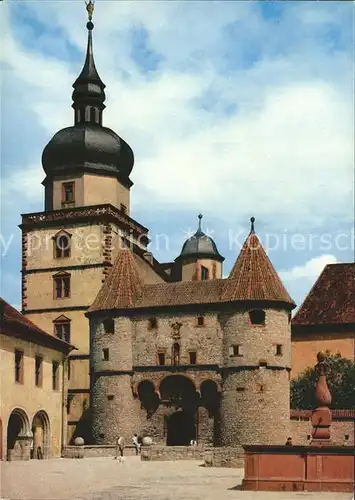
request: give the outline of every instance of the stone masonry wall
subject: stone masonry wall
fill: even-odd
[[[166,356],[166,365],[171,365],[171,358],[172,346],[174,342],[179,340],[180,346],[180,364],[189,364],[189,351],[197,351],[197,364],[220,364],[221,360],[222,340],[222,332],[216,313],[202,313],[197,311],[189,314],[184,313],[178,314],[160,314],[157,318],[157,328],[149,329],[149,318],[155,316],[155,314],[140,316],[133,319],[134,345],[134,366],[151,365],[157,365],[157,351],[165,352]],[[174,331],[171,325],[177,322],[181,323],[181,327],[179,332],[180,340],[173,339]],[[204,326],[198,326],[198,316],[204,316]]]
[[[291,337],[288,310],[264,309],[266,313],[265,325],[255,325],[251,324],[247,310],[240,310],[233,313],[224,313],[219,316],[224,331],[223,356],[225,370],[221,403],[221,443],[225,446],[234,446],[238,444],[283,444],[288,437],[289,429],[289,399],[290,395],[289,378],[289,370],[291,362]],[[233,353],[233,346],[239,346],[240,355]],[[278,355],[276,349],[276,345],[281,345],[282,353]]]

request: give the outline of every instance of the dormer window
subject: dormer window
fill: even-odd
[[[250,311],[249,312],[249,316],[251,324],[256,325],[265,325],[265,311],[264,311],[260,309],[255,309]]]
[[[71,204],[75,202],[75,183],[73,182],[66,182],[62,184],[62,204]]]
[[[204,266],[201,266],[201,280],[208,280],[209,278],[209,269]]]

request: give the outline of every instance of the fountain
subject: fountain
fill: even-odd
[[[310,444],[306,446],[290,445],[277,446],[257,445],[243,446],[245,453],[244,457],[245,475],[241,487],[246,490],[295,491],[318,491],[351,492],[355,490],[354,476],[355,466],[355,447],[333,444],[331,440],[331,428],[332,414],[329,408],[332,399],[327,383],[327,376],[329,369],[325,355],[320,352],[317,356],[317,362],[315,369],[317,376],[315,391],[315,396],[317,407],[313,410],[311,420],[313,429]]]

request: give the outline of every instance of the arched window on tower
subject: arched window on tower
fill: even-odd
[[[180,363],[180,344],[177,342],[175,342],[172,347],[172,363],[174,366],[178,366]]]

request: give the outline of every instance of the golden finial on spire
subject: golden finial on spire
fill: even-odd
[[[93,14],[94,10],[94,1],[92,0],[87,1],[89,2],[85,1],[86,5],[86,9],[88,13],[88,18],[91,23]]]

